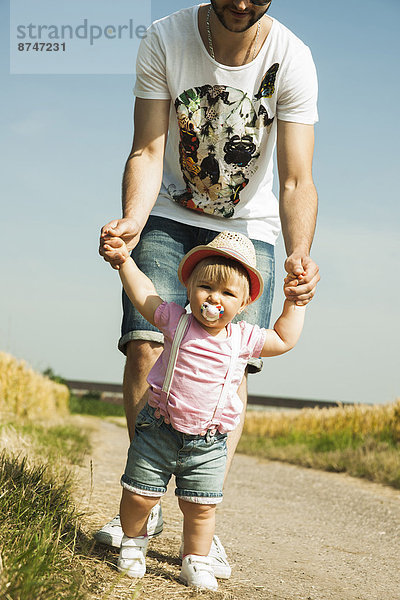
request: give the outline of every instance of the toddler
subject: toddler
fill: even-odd
[[[216,504],[221,501],[226,462],[226,435],[238,425],[243,406],[236,392],[241,381],[249,358],[275,356],[289,351],[298,341],[304,322],[305,308],[285,299],[282,313],[272,329],[264,329],[243,321],[233,324],[232,320],[261,295],[263,287],[262,278],[256,267],[254,246],[247,237],[237,233],[223,232],[207,245],[195,247],[184,256],[178,268],[179,279],[186,288],[191,313],[174,303],[166,303],[158,295],[151,281],[134,263],[123,241],[117,238],[118,250],[124,261],[119,270],[124,289],[133,304],[147,320],[164,333],[164,350],[148,376],[149,389],[146,406],[138,416],[134,438],[130,446],[125,471],[121,481],[123,489],[120,510],[121,522],[124,533],[117,568],[132,577],[142,577],[146,571],[145,560],[148,542],[146,526],[150,511],[165,493],[171,476],[175,474],[177,499],[184,518],[183,531],[183,557],[180,579],[184,584],[202,589],[216,590],[218,586],[208,558],[215,527]]]

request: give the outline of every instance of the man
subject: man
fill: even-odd
[[[223,230],[239,231],[251,238],[256,248],[258,268],[262,271],[265,283],[264,295],[242,316],[246,320],[268,328],[274,287],[274,244],[281,227],[287,252],[285,294],[303,305],[312,300],[319,277],[318,268],[309,255],[314,233],[317,210],[317,196],[312,177],[314,137],[313,125],[317,120],[317,80],[310,51],[295,35],[266,14],[272,1],[258,0],[211,0],[211,5],[193,6],[152,24],[138,52],[133,146],[127,161],[123,181],[123,217],[103,227],[100,240],[100,255],[118,269],[118,254],[112,235],[123,237],[139,267],[154,281],[158,293],[168,301],[186,305],[186,295],[177,278],[177,267],[184,254],[194,246],[207,243]],[[127,355],[123,389],[128,429],[132,440],[136,417],[145,401],[147,375],[162,351],[162,334],[144,320],[123,296],[124,315],[119,349]],[[229,577],[230,569],[223,547],[216,536],[210,552],[216,576]],[[122,532],[115,519],[96,535],[96,539],[118,545]],[[280,183],[279,205],[272,191],[273,154],[276,147]],[[245,414],[243,410],[241,424],[229,437],[228,468],[241,434]],[[162,527],[158,514],[154,514],[147,533],[159,533]],[[247,399],[246,376],[239,389],[239,396],[245,407]],[[260,371],[262,362],[260,358],[248,367],[249,372]],[[113,250],[104,249],[105,241]]]

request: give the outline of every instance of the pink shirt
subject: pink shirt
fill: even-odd
[[[155,324],[164,333],[164,350],[151,371],[147,380],[150,386],[148,401],[151,406],[157,409],[179,431],[190,434],[204,434],[210,428],[215,408],[218,401],[229,366],[232,349],[232,327],[239,327],[241,340],[239,356],[235,366],[230,388],[224,410],[217,427],[221,433],[231,431],[238,425],[243,408],[243,404],[237,394],[238,387],[242,379],[249,358],[259,356],[265,340],[265,330],[256,325],[251,325],[244,321],[234,325],[228,324],[228,337],[224,339],[217,339],[201,327],[194,317],[190,315],[188,327],[180,346],[167,406],[161,394],[173,338],[179,320],[185,310],[176,304],[163,302],[157,309],[154,316]]]

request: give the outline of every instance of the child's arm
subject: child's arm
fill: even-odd
[[[261,352],[261,357],[269,357],[282,354],[293,348],[296,344],[300,336],[303,327],[305,314],[305,306],[298,306],[292,301],[285,300],[283,310],[281,315],[277,320],[273,329],[266,329],[266,337],[263,348]]]
[[[118,239],[121,243],[118,248],[119,255],[124,261],[119,267],[119,272],[122,283],[126,293],[134,306],[148,322],[154,325],[154,313],[158,307],[163,301],[158,295],[152,282],[137,266],[131,257],[124,242],[118,238],[114,238],[114,240]]]

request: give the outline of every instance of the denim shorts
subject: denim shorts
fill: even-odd
[[[195,246],[207,244],[214,239],[219,232],[191,226],[161,217],[150,216],[147,223],[142,232],[139,243],[132,252],[132,257],[141,270],[151,279],[160,297],[167,302],[174,302],[184,308],[188,303],[186,289],[179,281],[177,273],[179,264],[184,255]],[[257,267],[264,279],[264,290],[262,296],[255,302],[251,304],[239,315],[235,318],[233,322],[242,320],[267,328],[269,327],[274,288],[275,272],[274,246],[268,243],[257,240],[252,240],[255,248],[257,260]],[[163,334],[146,320],[134,307],[123,290],[122,302],[123,306],[123,316],[121,332],[121,337],[118,344],[119,349],[126,355],[126,344],[133,340],[144,340],[163,343]],[[259,372],[262,367],[262,359],[254,358],[249,361],[249,372]]]
[[[125,472],[121,479],[121,484],[126,490],[146,496],[160,497],[166,492],[168,482],[173,474],[176,479],[175,495],[190,502],[205,504],[215,504],[221,502],[223,495],[222,489],[225,473],[227,448],[226,444],[227,434],[222,434],[217,431],[214,435],[190,435],[175,430],[170,424],[166,424],[162,416],[156,418],[155,409],[147,404],[139,414],[136,423],[134,437],[129,449]]]

